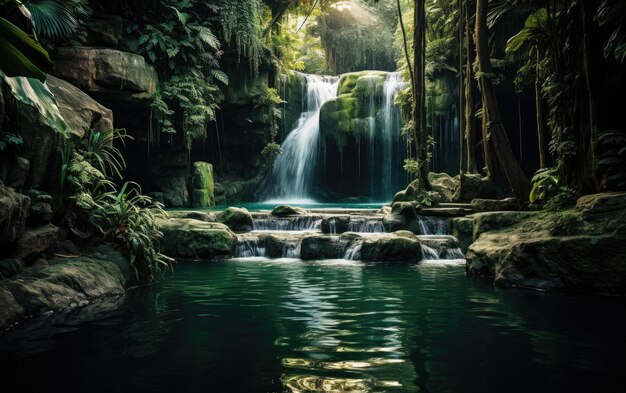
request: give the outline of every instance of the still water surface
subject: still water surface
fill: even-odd
[[[367,265],[354,261],[303,262],[298,260],[272,260],[247,259],[208,264],[180,265],[173,276],[151,287],[133,290],[119,309],[109,310],[102,306],[42,323],[33,322],[0,338],[0,374],[4,386],[20,386],[24,391],[129,392],[315,392],[319,391],[396,392],[585,392],[624,391],[626,324],[623,298],[553,295],[510,289],[494,289],[490,283],[465,278],[463,264],[454,261],[427,262],[412,266]]]

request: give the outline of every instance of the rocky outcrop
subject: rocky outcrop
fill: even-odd
[[[185,176],[168,176],[166,177],[161,177],[153,179],[153,182],[162,194],[163,202],[166,207],[184,207],[189,205],[190,199]]]
[[[459,185],[455,194],[453,197],[453,201],[458,202],[469,202],[476,198],[489,199],[494,199],[497,195],[497,191],[494,183],[488,178],[483,177],[478,174],[462,174],[460,177]]]
[[[469,275],[492,277],[497,285],[523,287],[544,290],[569,290],[608,294],[626,294],[626,193],[607,193],[586,196],[579,199],[576,208],[560,212],[542,212],[513,223],[522,212],[499,212],[478,214],[474,221],[474,235],[480,232],[477,239],[468,249],[466,270]],[[509,228],[493,227],[494,223],[507,224]],[[498,215],[504,215],[506,219],[494,219]]]
[[[123,100],[132,102],[141,101],[149,101],[156,91],[158,80],[156,72],[141,56],[112,49],[85,47],[68,47],[56,49],[54,74],[59,77],[68,81],[94,96],[102,97],[114,95],[117,100]]]
[[[126,290],[132,283],[132,276],[127,259],[118,251],[108,246],[100,246],[76,258],[56,258],[49,260],[47,264],[26,269],[23,273],[9,280],[0,280],[0,331],[27,317],[33,317],[54,312],[66,312],[96,301],[124,295]]]
[[[192,207],[201,208],[215,206],[214,186],[213,166],[209,163],[198,161],[193,164],[193,168],[190,176],[192,192]]]
[[[216,215],[216,220],[219,222],[224,224],[233,231],[237,233],[248,232],[253,229],[253,222],[252,217],[248,210],[244,208],[230,207]]]
[[[59,228],[51,224],[47,224],[36,228],[27,228],[17,242],[17,247],[16,254],[18,257],[31,260],[35,258],[40,254],[49,249],[55,244],[58,238]]]
[[[20,237],[24,230],[25,225],[30,204],[30,198],[24,195],[15,192],[12,188],[4,186],[0,181],[0,243],[5,242],[14,242]]]
[[[46,83],[56,98],[58,106],[64,119],[73,135],[80,140],[85,136],[86,132],[92,130],[98,132],[111,132],[113,129],[113,112],[97,102],[71,83],[53,76],[48,76]]]
[[[218,257],[232,256],[234,251],[237,240],[236,235],[224,224],[211,222],[207,222],[191,219],[168,219],[159,222],[159,227],[163,234],[163,238],[161,244],[161,249],[164,254],[174,258],[198,260],[209,260]]]
[[[429,173],[428,177],[433,191],[437,192],[439,196],[437,201],[441,203],[442,202],[453,202],[457,191],[460,185],[460,181],[458,176],[452,177],[446,173]]]

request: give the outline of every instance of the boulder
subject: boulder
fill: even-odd
[[[132,276],[128,261],[123,254],[109,246],[104,245],[86,252],[80,257],[71,259],[59,258],[52,259],[47,266],[41,265],[36,268],[27,269],[16,279],[0,281],[0,329],[6,328],[11,324],[25,317],[34,316],[60,311],[68,311],[95,301],[103,300],[109,298],[123,296],[127,287],[132,283]]]
[[[97,102],[78,88],[67,81],[52,76],[48,76],[46,83],[56,98],[60,111],[70,130],[71,134],[81,140],[89,130],[100,132],[111,132],[113,129],[113,112]]]
[[[221,223],[225,224],[227,226],[233,231],[237,233],[246,232],[250,232],[253,228],[253,222],[252,217],[248,210],[244,208],[230,207],[216,215],[216,220]]]
[[[281,217],[286,216],[303,215],[308,214],[308,211],[302,208],[295,206],[283,205],[279,205],[272,210],[271,215]]]
[[[15,258],[0,259],[0,279],[5,278],[9,278],[21,273],[24,271],[24,263],[21,258],[13,257]]]
[[[361,249],[361,260],[375,262],[420,262],[423,258],[422,249],[419,240],[405,236],[387,235],[364,238]]]
[[[349,231],[350,216],[346,215],[337,215],[335,216],[326,216],[322,218],[321,229],[323,233],[330,234],[336,234],[343,233]]]
[[[215,200],[214,191],[215,187],[214,183],[213,168],[211,164],[209,163],[199,161],[194,163],[190,176],[192,191],[192,206],[199,208],[215,206]]]
[[[160,177],[153,180],[153,181],[162,193],[165,206],[170,207],[181,207],[188,206],[189,202],[189,191],[188,193],[186,178],[183,176],[173,176],[169,177]]]
[[[207,222],[211,222],[215,221],[215,214],[210,212],[188,210],[190,211],[169,211],[167,215],[171,218],[182,219],[191,219],[203,221]]]
[[[4,186],[0,181],[0,242],[14,242],[23,233],[30,205],[30,198],[24,195],[15,192],[12,188]]]
[[[474,199],[479,198],[488,199],[492,199],[496,198],[497,192],[495,185],[489,178],[485,178],[478,174],[462,174],[460,177],[459,186],[452,199],[454,202],[469,202]]]
[[[86,47],[65,47],[57,49],[55,56],[54,75],[66,80],[92,95],[101,96],[115,96],[118,100],[131,101],[149,101],[155,93],[158,83],[158,79],[155,69],[145,61],[142,56],[113,49]]]
[[[519,211],[521,207],[520,201],[516,198],[507,198],[499,200],[497,199],[484,199],[476,198],[471,201],[471,204],[473,211],[478,212],[505,211]]]
[[[312,260],[333,259],[342,258],[345,245],[340,240],[340,236],[316,235],[311,235],[303,238],[301,245],[301,259],[306,260]]]
[[[163,253],[171,257],[185,259],[197,259],[208,260],[217,257],[231,256],[234,252],[237,240],[236,236],[227,226],[220,223],[215,223],[207,222],[191,219],[169,219],[159,221],[159,226],[164,236],[161,243],[161,248]]]
[[[460,181],[458,177],[452,177],[446,173],[429,173],[428,177],[431,184],[432,190],[439,194],[438,202],[452,202],[455,194],[460,185]]]
[[[54,246],[58,238],[59,228],[51,224],[44,225],[34,228],[27,228],[18,240],[17,245],[16,255],[21,258],[28,259],[33,259],[43,252]]]

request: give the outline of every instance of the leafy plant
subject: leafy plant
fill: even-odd
[[[6,77],[26,77],[38,79],[40,81],[45,81],[46,73],[51,67],[52,63],[46,50],[33,38],[13,24],[4,18],[0,18],[0,70]]]
[[[116,176],[120,179],[122,178],[121,171],[125,169],[126,165],[122,152],[115,146],[115,141],[119,141],[125,146],[125,139],[134,139],[129,135],[127,135],[125,129],[115,129],[108,132],[102,132],[90,130],[86,142],[82,151],[85,160],[102,172],[112,177]]]
[[[88,16],[90,12],[89,8],[85,1],[81,0],[27,0],[23,2],[25,8],[30,12],[33,25],[38,36],[53,40],[57,40],[69,37],[76,32],[80,24],[80,17]]]
[[[264,158],[266,159],[269,164],[270,167],[273,166],[276,160],[281,153],[282,155],[282,147],[278,144],[274,142],[269,142],[264,148],[261,153]]]
[[[438,193],[434,191],[427,191],[423,189],[419,189],[421,190],[418,190],[416,196],[416,201],[421,205],[428,206],[432,206],[437,203],[436,202],[438,197]]]
[[[19,146],[19,145],[23,144],[23,140],[21,136],[12,133],[8,133],[8,134],[2,136],[0,140],[0,151],[4,151],[6,147],[13,146]]]
[[[545,168],[537,171],[531,181],[532,187],[529,197],[530,204],[538,204],[549,210],[559,210],[573,205],[576,201],[579,195],[576,191],[564,184],[562,182],[557,174],[557,168]]]

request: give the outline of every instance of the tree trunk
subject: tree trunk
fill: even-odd
[[[539,163],[540,168],[546,168],[547,166],[545,143],[545,131],[543,117],[542,99],[541,95],[540,76],[540,59],[539,48],[537,48],[537,54],[535,76],[535,94],[536,116],[536,121],[538,137]]]
[[[409,73],[412,93],[412,97],[415,103],[416,96],[415,92],[416,89],[412,66],[408,49],[407,37],[403,19],[401,7],[400,0],[396,0],[397,5],[397,9],[399,20],[400,25],[403,38],[403,44],[404,52],[407,63],[407,68]]]
[[[459,21],[458,32],[458,45],[459,64],[458,62],[459,70],[459,83],[458,87],[459,105],[457,113],[459,128],[459,174],[463,174],[465,171],[465,157],[466,153],[465,146],[464,127],[464,123],[461,118],[465,112],[464,103],[464,77],[463,70],[464,66],[463,51],[464,47],[465,19],[464,14],[465,10],[463,0],[457,0],[458,2]]]
[[[483,122],[484,126],[483,130],[485,149],[490,155],[492,159],[486,160],[489,172],[492,176],[497,167],[493,164],[497,163],[500,170],[506,179],[513,194],[521,201],[527,201],[530,190],[530,184],[514,155],[500,115],[500,111],[495,89],[488,76],[492,72],[490,63],[488,41],[487,20],[488,0],[477,0],[476,7],[476,50],[479,74],[479,84],[483,101]]]
[[[477,144],[475,127],[474,110],[473,85],[474,79],[472,50],[471,23],[471,0],[466,0],[466,60],[465,99],[465,134],[467,153],[467,167],[466,171],[469,173],[478,173],[475,150]]]
[[[414,40],[413,44],[414,56],[414,63],[413,63],[416,91],[416,99],[414,103],[413,119],[414,123],[414,133],[416,152],[416,157],[419,167],[419,171],[417,178],[419,184],[422,189],[430,190],[430,184],[428,180],[428,170],[429,172],[427,157],[428,150],[426,134],[425,91],[425,11],[424,4],[425,0],[415,0],[414,17]]]

